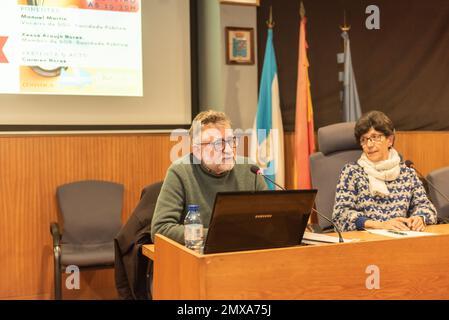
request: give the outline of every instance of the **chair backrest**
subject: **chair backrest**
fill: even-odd
[[[427,179],[430,183],[428,185],[430,193],[430,197],[437,211],[439,218],[445,219],[449,218],[449,202],[439,193],[435,189],[435,187],[439,189],[446,197],[449,195],[449,167],[444,167],[431,172],[427,175]]]
[[[342,167],[349,162],[353,162],[359,159],[362,151],[360,145],[356,140],[354,136],[354,132],[355,122],[348,122],[335,124],[320,128],[318,131],[318,138],[319,152],[315,153],[310,156],[312,187],[318,189],[315,204],[318,211],[324,215],[331,219],[334,205],[336,188]],[[329,222],[318,216],[319,225],[322,229],[326,229],[332,226]]]
[[[150,226],[151,228],[151,223],[153,216],[157,200],[161,190],[163,183],[163,181],[158,181],[160,182],[157,182],[147,186],[142,190],[141,195],[141,201],[140,203],[145,207],[145,211],[149,212],[145,215],[145,219],[144,224]]]
[[[112,241],[121,227],[121,215],[122,209],[124,188],[122,184],[105,181],[86,180],[70,183],[57,187],[57,198],[61,214],[62,214],[64,230],[62,237],[62,243],[68,243],[84,244],[87,243],[102,243]]]
[[[151,223],[157,201],[163,182],[161,181],[146,186],[142,191],[139,202],[126,223],[120,230],[115,239],[115,247],[116,251],[115,260],[115,281],[117,290],[121,299],[145,299],[149,297],[152,280],[152,262],[141,254],[133,255],[134,249],[138,246],[152,242],[150,231]]]

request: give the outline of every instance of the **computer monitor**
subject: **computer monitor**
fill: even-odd
[[[207,236],[204,247],[204,254],[247,250],[264,249],[300,245],[313,206],[317,190],[288,190],[290,191],[227,192],[217,193]]]

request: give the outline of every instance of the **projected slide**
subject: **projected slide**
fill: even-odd
[[[142,64],[141,7],[140,0],[1,0],[0,5],[0,93],[56,94],[126,96],[142,96]]]

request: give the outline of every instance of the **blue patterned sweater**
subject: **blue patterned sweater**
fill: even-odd
[[[426,224],[435,224],[437,220],[435,207],[428,199],[424,188],[415,171],[409,168],[403,163],[400,164],[400,175],[394,180],[385,182],[390,194],[386,196],[372,195],[369,190],[369,183],[368,176],[360,165],[356,163],[351,163],[344,166],[341,172],[338,185],[337,184],[335,203],[333,213],[333,220],[337,226],[342,231],[348,231],[361,229],[366,220],[386,221],[398,217],[423,216]]]

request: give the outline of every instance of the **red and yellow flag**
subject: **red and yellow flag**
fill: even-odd
[[[300,23],[299,42],[298,72],[297,85],[296,108],[295,137],[295,162],[296,174],[295,185],[297,189],[311,189],[310,164],[309,157],[315,150],[314,128],[313,121],[313,111],[310,87],[310,83],[308,74],[309,62],[307,56],[306,27],[306,17],[302,15]]]

